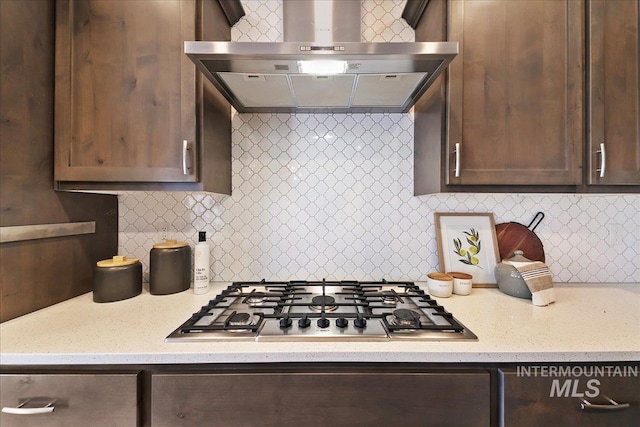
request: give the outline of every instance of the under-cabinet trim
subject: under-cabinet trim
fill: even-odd
[[[44,224],[17,226],[10,226],[0,227],[0,243],[16,242],[30,240],[51,238],[95,233],[95,220],[88,222],[76,222],[66,223]]]

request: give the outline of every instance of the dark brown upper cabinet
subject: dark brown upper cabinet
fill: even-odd
[[[589,42],[588,62],[589,66],[589,121],[590,127],[588,135],[588,184],[592,186],[615,185],[640,185],[640,52],[639,35],[640,9],[638,1],[607,1],[600,0],[588,2]]]
[[[541,186],[568,186],[580,184],[583,152],[583,3],[574,1],[454,1],[432,5],[447,8],[445,17],[449,40],[459,42],[459,53],[449,66],[447,91],[441,94],[447,101],[444,106],[446,122],[441,126],[441,136],[444,142],[440,155],[443,161],[440,190],[433,183],[430,191],[455,191],[470,188],[474,191],[482,191],[481,186],[536,185]],[[416,134],[416,144],[438,144],[437,135]],[[416,194],[424,194],[426,186],[416,179]],[[427,167],[424,159],[416,158],[416,167]],[[419,107],[415,120],[422,120]],[[426,150],[416,148],[417,156]],[[418,28],[416,40],[423,34]]]
[[[415,20],[416,41],[459,41],[460,52],[450,65],[447,75],[429,89],[414,108],[415,152],[414,156],[415,194],[464,191],[487,192],[640,192],[640,114],[638,25],[639,21],[638,0],[577,1],[571,0],[546,1],[456,0],[409,0],[413,3],[422,3],[423,16]]]
[[[202,81],[194,65],[183,52],[183,41],[203,38],[209,40],[230,40],[230,27],[218,0],[163,1],[159,0],[133,1],[59,0],[56,7],[55,179],[60,189],[175,189],[200,190],[231,194],[231,140],[230,105],[211,87]]]
[[[449,93],[447,161],[447,184],[486,185],[519,184],[536,185],[572,185],[580,183],[583,139],[582,110],[583,15],[579,1],[543,1],[452,1],[450,5],[449,38],[460,42],[460,53],[449,68]]]

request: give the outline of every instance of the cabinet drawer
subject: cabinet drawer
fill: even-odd
[[[151,420],[154,427],[179,425],[184,426],[323,426],[362,425],[375,426],[392,425],[415,426],[445,425],[466,426],[487,426],[490,422],[490,374],[484,371],[459,373],[347,373],[343,372],[297,373],[170,374],[152,376]]]
[[[640,369],[638,364],[620,365],[614,372],[616,365],[596,366],[586,365],[521,367],[517,369],[506,369],[501,371],[504,387],[503,403],[504,425],[521,427],[532,426],[578,425],[582,427],[597,426],[627,426],[636,425],[640,419],[640,379],[638,375]],[[594,405],[604,405],[601,409],[594,407],[582,409],[585,400]],[[629,404],[629,406],[615,408],[606,398],[612,399],[619,404]]]
[[[138,426],[138,374],[39,374],[35,375],[15,374],[0,374],[0,404],[3,408],[0,414],[0,423],[3,427],[18,426],[45,426],[49,427],[92,426]],[[4,412],[28,401],[24,407],[41,407],[51,402],[54,409],[51,413],[37,414],[16,414]]]

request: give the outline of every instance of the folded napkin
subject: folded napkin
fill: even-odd
[[[545,306],[555,301],[555,297],[551,273],[547,266],[541,262],[533,262],[520,266],[513,266],[518,270],[532,294],[532,303],[537,306]]]

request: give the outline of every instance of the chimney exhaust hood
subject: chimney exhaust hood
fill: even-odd
[[[391,113],[408,112],[435,79],[441,74],[458,52],[458,42],[422,42],[366,43],[360,42],[360,1],[320,0],[284,0],[284,43],[185,41],[185,52],[189,57],[239,113],[269,112],[302,113]]]

